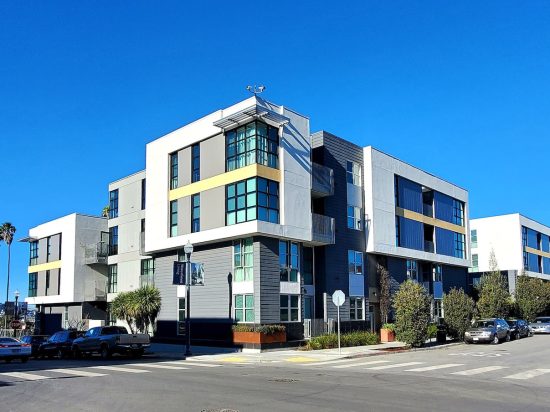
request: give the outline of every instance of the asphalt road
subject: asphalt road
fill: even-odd
[[[104,361],[97,359],[78,361],[32,360],[27,363],[0,364],[0,411],[221,411],[225,410],[246,411],[500,411],[550,411],[550,336],[536,336],[498,345],[461,345],[440,349],[373,356],[364,358],[315,363],[232,364],[179,361],[150,357],[136,361],[120,358]]]

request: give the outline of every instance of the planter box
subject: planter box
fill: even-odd
[[[391,342],[395,341],[395,332],[388,329],[381,329],[380,332],[380,340],[382,343]]]
[[[268,335],[257,332],[233,332],[233,343],[249,343],[254,344],[269,343],[273,343],[286,342],[286,332],[280,332],[273,334]]]

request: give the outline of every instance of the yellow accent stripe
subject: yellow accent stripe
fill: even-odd
[[[532,254],[538,255],[544,257],[550,258],[550,253],[548,252],[546,252],[536,249],[526,246],[525,247],[525,251]]]
[[[174,189],[169,192],[169,200],[171,201],[204,191],[253,177],[258,176],[275,181],[280,182],[280,170],[257,164],[253,164],[245,167],[221,174],[184,186]]]
[[[465,228],[461,226],[454,224],[439,219],[433,218],[413,211],[407,210],[396,206],[396,215],[420,222],[432,225],[433,226],[459,233],[464,234],[466,233]]]
[[[28,267],[28,273],[32,273],[49,270],[60,268],[61,268],[61,263],[62,263],[61,259],[56,261],[48,262],[46,263],[29,266]]]

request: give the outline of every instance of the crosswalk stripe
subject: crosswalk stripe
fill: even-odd
[[[364,362],[358,363],[347,364],[341,365],[337,365],[331,367],[333,368],[347,368],[363,366],[373,364],[375,364],[386,363],[390,361],[382,360],[377,360],[375,361]]]
[[[0,375],[1,375],[22,379],[32,381],[47,379],[50,379],[51,377],[40,375],[28,373],[18,372],[11,372],[7,373],[1,373]]]
[[[405,362],[407,363],[403,363],[395,364],[378,366],[374,367],[366,368],[368,370],[382,370],[394,368],[404,367],[422,364],[423,362]]]
[[[92,377],[107,376],[106,374],[73,369],[50,369],[44,371],[49,372],[59,373],[77,376],[86,377]]]
[[[340,363],[351,362],[359,360],[357,359],[336,359],[338,360],[320,361],[321,362],[308,363],[307,366],[319,366],[335,364]]]
[[[126,366],[132,366],[145,367],[162,369],[177,370],[185,370],[190,368],[179,366],[167,365],[156,363],[135,363],[137,364],[133,364],[123,365]]]
[[[405,370],[405,372],[421,372],[435,370],[462,366],[465,364],[440,364],[442,365],[437,365],[417,368]]]
[[[456,372],[450,374],[466,376],[475,375],[479,374],[498,370],[503,369],[508,367],[500,366],[487,366],[489,367],[485,367],[472,369]]]
[[[536,369],[532,370],[507,376],[504,378],[511,379],[524,380],[539,376],[548,373],[550,373],[550,369]]]
[[[111,366],[94,366],[91,368],[95,368],[105,370],[134,373],[147,373],[151,371],[141,369],[137,369],[121,367]]]
[[[197,362],[189,363],[185,361],[166,361],[162,363],[190,366],[209,367],[219,367],[222,365],[213,364],[201,363]]]

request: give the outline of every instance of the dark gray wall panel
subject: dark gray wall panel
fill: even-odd
[[[255,306],[256,318],[261,323],[276,323],[280,322],[280,274],[278,253],[279,243],[278,239],[263,237],[255,238],[254,247],[254,267],[255,299]],[[258,312],[260,317],[258,319]]]

